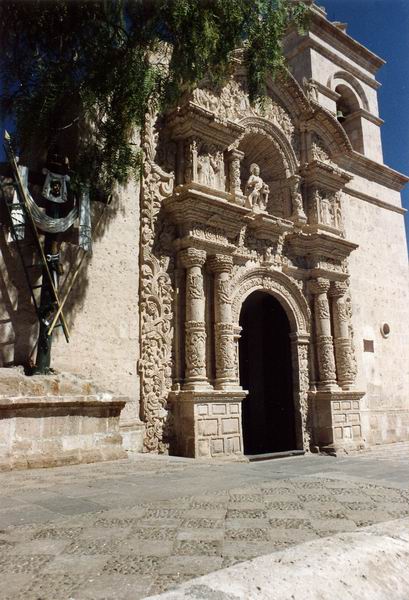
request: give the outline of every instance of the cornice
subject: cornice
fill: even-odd
[[[311,256],[313,257],[322,255],[333,259],[341,261],[348,257],[352,251],[358,248],[358,245],[338,236],[331,235],[323,232],[310,234],[296,233],[287,235],[286,240],[286,245],[294,251],[297,255],[304,256]]]
[[[377,162],[353,150],[350,154],[345,156],[341,155],[337,155],[337,164],[354,175],[358,175],[392,189],[400,192],[409,181],[409,177],[383,164]]]
[[[334,165],[317,160],[313,160],[301,168],[300,173],[308,184],[313,185],[320,185],[336,191],[345,186],[353,177],[345,171],[340,169]]]
[[[364,108],[360,108],[355,111],[347,116],[343,122],[347,122],[354,119],[354,118],[358,116],[363,118],[373,123],[378,126],[380,126],[384,124],[384,120],[379,117],[375,115],[374,115],[365,109]]]
[[[347,186],[346,186],[343,191],[350,196],[358,198],[364,201],[377,206],[386,210],[392,211],[402,215],[406,214],[407,210],[406,209],[381,200],[379,199]]]
[[[324,16],[312,10],[312,17],[311,21],[312,25],[312,30],[315,26],[321,37],[327,41],[330,45],[344,53],[347,49],[348,54],[353,54],[353,60],[358,64],[374,74],[378,69],[384,65],[386,61],[364,46],[330,21]]]

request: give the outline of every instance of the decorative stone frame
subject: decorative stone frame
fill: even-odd
[[[312,421],[308,404],[309,378],[309,350],[311,319],[311,314],[306,300],[297,285],[287,276],[279,271],[273,271],[266,268],[258,267],[245,272],[236,281],[232,281],[232,315],[234,327],[239,327],[239,321],[241,308],[246,298],[256,291],[263,291],[273,296],[278,300],[285,311],[290,325],[291,353],[293,380],[293,397],[296,419],[295,425],[296,431],[296,438],[298,449],[309,451],[312,433],[311,428]],[[238,358],[238,347],[236,354]]]

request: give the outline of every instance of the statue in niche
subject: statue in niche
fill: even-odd
[[[292,218],[295,222],[304,223],[308,220],[304,211],[302,196],[300,190],[301,177],[294,175],[290,181],[291,189],[292,213]]]
[[[327,197],[323,197],[321,200],[321,215],[322,223],[329,226],[332,226],[332,222],[331,207],[330,202]]]
[[[250,208],[254,211],[265,211],[267,206],[268,198],[270,190],[268,185],[263,180],[260,176],[260,168],[255,162],[250,167],[250,175],[245,187],[246,207]]]
[[[206,186],[218,189],[222,189],[221,185],[223,176],[222,167],[222,159],[219,153],[214,154],[208,153],[198,157],[198,176],[199,182]]]

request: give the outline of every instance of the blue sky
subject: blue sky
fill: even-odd
[[[347,33],[387,62],[378,72],[377,79],[382,85],[378,93],[380,116],[385,122],[381,129],[385,164],[409,176],[409,0],[316,0],[317,4],[325,7],[329,21],[335,20],[348,23]],[[402,194],[404,208],[409,209],[409,183]],[[406,217],[406,232],[409,239],[409,217],[407,213]]]

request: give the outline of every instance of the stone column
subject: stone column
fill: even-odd
[[[349,317],[345,300],[345,294],[347,290],[347,286],[345,282],[335,282],[331,284],[330,294],[332,301],[332,306],[334,333],[334,341],[337,378],[339,386],[343,389],[348,390],[352,388],[355,381],[356,371],[356,366],[352,348],[349,330]]]
[[[308,334],[290,333],[291,347],[291,351],[293,374],[293,385],[295,397],[294,402],[295,406],[299,408],[299,413],[296,409],[296,425],[297,447],[309,451],[311,438],[311,417],[309,409],[308,394],[310,388],[309,367],[309,346],[310,342]]]
[[[244,198],[243,193],[241,189],[241,162],[244,156],[244,153],[236,149],[232,149],[228,154],[229,172],[229,192],[233,195],[236,202],[240,204],[244,204]]]
[[[180,258],[183,265],[186,269],[186,305],[185,328],[185,361],[186,365],[184,389],[193,390],[207,390],[211,387],[208,382],[206,368],[206,338],[205,315],[205,301],[202,268],[206,259],[206,251],[192,248],[188,248],[180,252]]]
[[[215,317],[215,351],[216,373],[215,389],[230,389],[232,386],[237,387],[236,380],[236,358],[234,332],[234,327],[232,321],[230,290],[229,281],[233,263],[232,257],[223,255],[215,255],[210,257],[208,264],[214,275],[214,295]]]
[[[310,291],[314,296],[315,333],[318,358],[319,381],[318,388],[321,390],[334,390],[338,389],[336,381],[336,374],[334,354],[333,339],[331,333],[331,325],[330,310],[327,292],[328,292],[330,285],[328,280],[321,278],[310,281]]]

